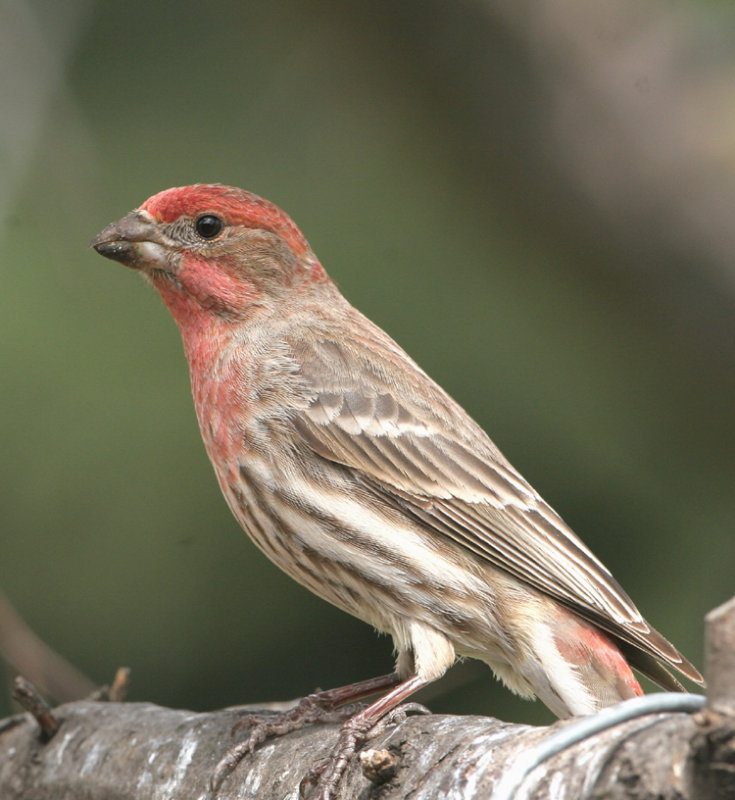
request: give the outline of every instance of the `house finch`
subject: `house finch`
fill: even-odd
[[[275,205],[246,191],[220,185],[196,185],[163,191],[103,231],[92,243],[98,252],[140,271],[157,289],[181,330],[201,433],[222,491],[233,513],[255,544],[286,573],[321,597],[393,637],[397,655],[396,673],[324,694],[328,706],[390,687],[390,691],[345,723],[330,766],[322,773],[319,792],[326,797],[334,789],[346,762],[370,727],[417,689],[442,676],[460,654],[485,661],[510,689],[525,697],[537,696],[559,717],[585,715],[642,692],[631,665],[666,689],[683,689],[666,666],[701,684],[701,674],[642,615],[608,570],[509,463],[482,429],[384,332],[352,307],[341,295],[291,219]]]

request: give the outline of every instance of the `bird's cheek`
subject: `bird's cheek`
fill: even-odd
[[[237,313],[247,307],[254,300],[254,291],[252,285],[232,274],[224,265],[194,258],[185,258],[182,261],[176,274],[177,279],[187,293],[199,302],[203,308],[222,312]]]

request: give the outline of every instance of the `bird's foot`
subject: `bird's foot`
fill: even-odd
[[[319,723],[341,722],[352,717],[365,707],[363,703],[353,703],[335,708],[328,692],[317,692],[302,698],[292,709],[274,714],[249,714],[235,724],[232,731],[233,735],[243,728],[250,729],[249,736],[230,749],[218,763],[211,777],[210,786],[212,792],[216,793],[227,776],[233,772],[243,758],[253,751],[267,739],[288,734],[310,724]]]
[[[345,722],[340,731],[339,737],[329,757],[317,763],[302,780],[299,787],[301,796],[313,800],[334,800],[340,782],[350,761],[363,744],[369,739],[382,734],[388,726],[399,724],[405,720],[409,712],[427,714],[432,713],[424,706],[417,703],[406,703],[393,709],[376,721],[359,712]]]
[[[317,722],[342,722],[357,717],[365,710],[363,706],[355,701],[380,691],[394,687],[401,682],[396,672],[325,691],[319,691],[304,698],[293,708],[282,713],[271,715],[250,715],[235,725],[233,733],[244,727],[252,729],[247,738],[227,752],[217,765],[210,780],[210,786],[212,793],[216,794],[223,781],[237,766],[243,758],[268,738],[284,735],[299,729],[305,725]]]

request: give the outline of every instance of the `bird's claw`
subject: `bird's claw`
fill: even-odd
[[[232,747],[217,764],[210,780],[210,790],[216,794],[223,782],[237,767],[244,757],[248,755],[269,738],[286,735],[308,724],[338,722],[346,721],[365,707],[363,703],[352,703],[334,709],[321,693],[315,693],[301,699],[297,705],[286,711],[270,715],[250,714],[235,724],[232,730],[233,735],[243,728],[251,730],[246,739]]]
[[[429,714],[430,710],[421,704],[410,702],[401,705],[387,713],[375,723],[370,720],[347,720],[342,728],[337,742],[328,758],[322,760],[313,766],[300,782],[299,787],[300,796],[309,800],[334,800],[336,791],[348,764],[358,749],[369,739],[382,734],[388,726],[401,724],[411,712]]]

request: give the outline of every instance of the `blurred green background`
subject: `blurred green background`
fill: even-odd
[[[652,623],[701,666],[703,614],[733,594],[735,563],[735,148],[733,16],[710,3],[675,11],[672,4],[481,2],[190,2],[4,2],[0,2],[0,388],[0,587],[39,636],[97,683],[109,682],[118,664],[133,668],[132,699],[197,709],[293,697],[391,670],[391,642],[296,586],[256,551],[228,513],[199,439],[178,332],[155,292],[131,272],[94,254],[86,245],[101,228],[168,186],[215,180],[245,187],[275,201],[293,217],[349,300],[383,327],[486,428],[511,460],[611,568]],[[490,714],[517,721],[550,722],[547,710],[512,698],[480,663],[465,663],[421,697],[437,712]],[[6,690],[0,698],[0,716],[11,709]]]

